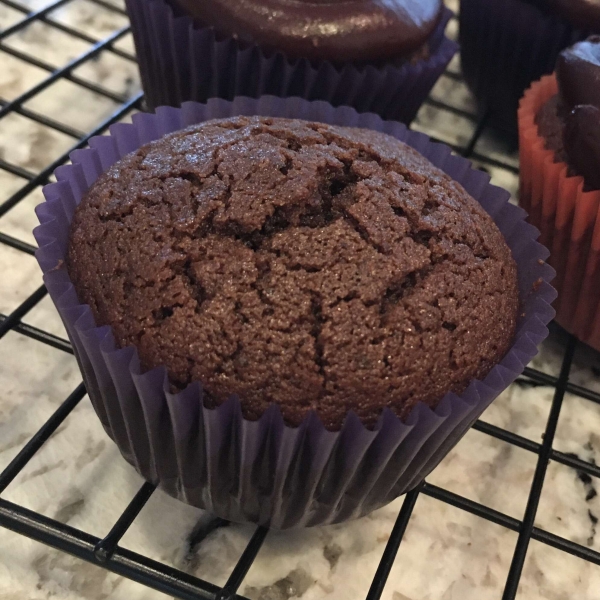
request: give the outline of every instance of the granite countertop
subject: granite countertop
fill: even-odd
[[[2,497],[100,537],[104,536],[142,484],[141,479],[124,460],[104,432],[86,397],[5,492]],[[421,494],[383,595],[384,600],[500,600],[518,534]],[[364,598],[402,503],[401,499],[369,516],[351,523],[293,532],[271,532],[239,591],[253,600]],[[5,466],[81,380],[74,358],[12,331],[0,343],[0,470]],[[121,542],[123,546],[217,584],[223,584],[254,530],[250,526],[231,525],[214,530],[201,543],[192,545],[210,521],[209,515],[179,503],[157,490]],[[0,528],[0,600],[32,599],[153,600],[164,595]],[[428,481],[518,519],[522,519],[538,456],[477,431],[470,431]],[[550,463],[535,525],[600,552],[600,482],[560,464]],[[600,599],[600,568],[535,541],[527,554],[518,598],[524,600]],[[74,143],[73,138],[13,113],[0,122],[0,158],[35,175]],[[540,444],[554,389],[522,381],[509,388],[484,415],[483,419]],[[85,133],[119,108],[115,101],[95,95],[69,81],[59,81],[24,106]],[[454,113],[426,105],[414,127],[450,143],[464,144],[474,130],[473,103],[464,85],[452,77],[442,77],[432,95],[461,110]],[[600,405],[568,393],[562,409],[554,447],[590,462],[600,461]],[[8,47],[37,57],[59,68],[90,45],[39,21],[2,42]],[[0,243],[0,312],[8,314],[42,283],[34,258]],[[99,39],[127,24],[126,17],[88,0],[71,0],[47,17]],[[140,89],[135,64],[106,51],[74,72],[76,76],[130,97]],[[11,100],[48,75],[0,50],[0,98]],[[33,208],[41,199],[39,188],[0,219],[0,231],[33,244],[31,230],[36,223]],[[579,347],[570,378],[576,383],[600,392],[600,354]],[[555,329],[532,366],[554,376],[558,375],[564,350],[564,334]],[[46,298],[27,315],[26,322],[64,337],[64,330],[50,301]],[[486,134],[477,145],[477,152],[516,164],[517,154]],[[0,169],[0,203],[25,184],[24,179]],[[516,193],[518,180],[511,171],[486,164],[495,182]],[[0,28],[21,20],[23,14],[0,4]],[[22,4],[36,10],[49,0],[21,0]],[[131,36],[124,37],[116,46],[132,53]],[[449,32],[456,35],[456,22],[451,22]],[[110,0],[111,5],[122,6],[121,0]],[[459,71],[457,58],[450,70]]]

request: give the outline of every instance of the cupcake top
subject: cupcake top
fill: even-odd
[[[81,302],[89,303],[99,325],[111,325],[118,346],[136,345],[144,369],[165,365],[175,392],[196,380],[203,383],[206,406],[216,406],[233,394],[239,396],[245,418],[256,419],[275,401],[288,425],[298,425],[313,408],[328,429],[338,430],[349,410],[355,411],[366,426],[373,426],[386,405],[403,419],[420,400],[433,408],[448,391],[462,392],[473,378],[483,378],[508,350],[514,334],[518,308],[516,267],[507,245],[493,221],[462,187],[405,144],[377,132],[285,119],[241,117],[204,123],[162,138],[123,158],[98,179],[77,208],[72,224],[67,267]]]
[[[244,41],[283,51],[288,57],[329,60],[335,62],[361,61],[378,61],[407,56],[422,48],[438,23],[443,9],[443,0],[168,0],[177,8],[190,15],[204,25],[212,26],[221,34],[234,36]]]
[[[600,189],[600,101],[600,36],[593,36],[563,51],[558,58],[556,71],[559,93],[547,103],[538,116],[538,124],[541,135],[546,138],[547,147],[555,151],[557,159],[568,163],[573,174],[584,176],[586,189]]]

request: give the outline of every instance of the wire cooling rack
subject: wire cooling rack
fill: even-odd
[[[55,15],[67,5],[85,2],[88,9],[125,15],[121,0],[55,0],[45,5],[37,0],[0,0],[0,10],[10,14],[12,23],[0,31],[0,53],[47,72],[40,80],[9,101],[0,99],[0,128],[7,116],[14,114],[68,137],[72,142],[68,150],[51,163],[35,172],[13,163],[10,156],[0,157],[0,169],[18,177],[23,184],[0,204],[0,218],[16,207],[29,195],[47,182],[55,169],[68,161],[70,152],[84,146],[92,136],[105,132],[109,126],[143,107],[142,93],[123,94],[76,74],[80,67],[97,60],[101,53],[108,54],[135,65],[135,57],[117,43],[130,33],[128,26],[111,32],[102,39],[78,27],[67,24]],[[528,367],[521,383],[554,387],[553,400],[541,444],[483,421],[475,423],[475,430],[537,455],[537,463],[523,519],[519,520],[442,488],[426,483],[406,495],[367,595],[367,600],[380,598],[419,495],[426,495],[517,533],[518,537],[502,598],[512,600],[516,595],[529,544],[534,540],[584,560],[600,565],[600,552],[533,526],[547,470],[552,461],[573,468],[583,477],[600,477],[600,467],[552,448],[565,392],[600,404],[600,394],[568,381],[577,343],[573,337],[566,337],[566,348],[558,377]],[[119,542],[154,492],[154,485],[144,483],[107,535],[102,539],[0,498],[0,525],[4,527],[155,589],[181,599],[244,599],[237,592],[268,534],[262,526],[256,529],[226,583],[222,588],[119,546]],[[483,117],[479,118],[448,96],[437,98],[434,91],[415,126],[428,132],[427,115],[435,113],[438,121],[451,123],[449,136],[440,136],[458,152],[492,172],[513,174],[513,180],[519,172],[515,162],[496,152],[483,153],[485,135],[491,135]],[[114,113],[90,131],[79,131],[76,127],[32,109],[30,101],[60,80],[66,80],[91,93],[116,103]],[[47,63],[32,51],[9,42],[37,23],[84,45],[87,50],[58,67]],[[4,491],[86,394],[81,383],[30,440],[0,475],[0,495]],[[48,293],[41,286],[9,314],[0,314],[0,344],[7,333],[13,332],[72,355],[70,342],[40,328],[26,324],[22,320]],[[0,233],[0,243],[29,255],[34,255],[35,247],[5,233]],[[461,77],[456,60],[444,76],[460,83]],[[217,521],[208,528],[223,525]],[[456,29],[455,18],[449,27]]]

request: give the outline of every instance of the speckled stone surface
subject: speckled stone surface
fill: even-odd
[[[105,535],[143,482],[105,434],[86,397],[5,492],[2,497],[99,536]],[[518,535],[426,496],[420,496],[382,598],[386,600],[500,600]],[[365,518],[349,523],[304,531],[270,534],[239,591],[252,600],[364,598],[402,503],[401,499]],[[0,341],[0,470],[4,467],[81,380],[73,357],[12,332]],[[0,600],[158,600],[166,596],[0,528]],[[254,529],[235,525],[213,531],[200,545],[189,544],[211,517],[156,492],[122,540],[122,545],[220,585],[224,583]],[[536,463],[536,455],[472,430],[431,475],[430,482],[519,519],[523,516]],[[600,516],[600,482],[554,462],[550,464],[535,525],[600,552],[600,530],[594,521]],[[600,568],[537,542],[531,542],[517,600],[598,600]],[[19,115],[11,115],[0,122],[0,157],[37,174],[75,142],[65,134],[58,134]],[[482,419],[541,444],[554,389],[523,382],[512,385],[486,412]],[[443,76],[431,96],[459,109],[454,113],[425,104],[414,127],[449,143],[465,146],[475,127],[473,104],[464,85],[451,76]],[[68,82],[58,84],[27,104],[84,132],[94,127],[119,106],[111,100],[97,97]],[[600,462],[600,405],[568,393],[561,412],[554,447],[590,462]],[[0,244],[0,312],[6,315],[42,283],[36,259]],[[99,38],[125,25],[127,20],[87,0],[73,0],[49,16]],[[56,68],[84,51],[88,44],[55,31],[46,39],[28,31],[7,38],[6,45],[36,53]],[[76,72],[130,97],[139,87],[136,69],[128,61],[102,56]],[[44,76],[44,72],[21,65],[18,60],[0,51],[0,96],[9,101]],[[30,232],[37,222],[32,208],[42,200],[38,189],[0,219],[0,231],[33,244]],[[576,354],[571,382],[600,392],[600,355],[582,347]],[[564,351],[564,335],[555,329],[532,366],[556,377]],[[64,337],[61,324],[49,299],[43,300],[24,320]],[[516,152],[486,132],[475,148],[477,158],[485,156],[516,164]],[[518,179],[513,172],[478,159],[496,183],[516,194]],[[23,185],[25,180],[0,170],[0,203]],[[0,8],[0,28],[15,22],[21,15],[11,9]],[[30,8],[41,8],[48,0],[26,0]],[[116,45],[131,49],[129,35]],[[457,72],[456,58],[449,70]]]

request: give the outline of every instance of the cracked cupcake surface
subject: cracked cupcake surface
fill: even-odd
[[[420,400],[433,408],[449,390],[460,394],[474,378],[483,378],[508,350],[513,339],[519,304],[515,263],[501,233],[479,204],[459,185],[408,146],[382,133],[286,119],[241,117],[204,123],[162,138],[125,157],[98,179],[77,208],[72,224],[67,267],[81,301],[90,304],[98,324],[112,326],[118,346],[136,346],[144,369],[165,365],[174,391],[202,381],[206,406],[216,406],[233,394],[239,396],[245,418],[256,419],[275,401],[288,425],[298,425],[313,408],[328,429],[339,429],[349,410],[355,411],[365,425],[372,428],[386,405],[403,419]]]

